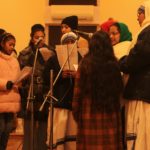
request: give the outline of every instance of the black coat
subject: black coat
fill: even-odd
[[[122,72],[129,74],[129,79],[125,87],[124,92],[124,98],[132,100],[142,100],[148,102],[150,102],[150,26],[148,26],[140,33],[137,39],[137,41],[133,48],[130,51],[129,55],[124,57],[120,59],[120,68]]]
[[[46,48],[49,50],[50,50],[51,54],[50,58],[48,60],[44,60],[43,56],[42,55],[39,50],[38,52],[33,79],[33,100],[35,115],[35,119],[46,119],[48,114],[48,111],[49,103],[45,103],[44,107],[42,111],[43,112],[39,112],[39,109],[43,102],[46,94],[47,94],[50,88],[50,70],[52,69],[54,72],[54,77],[55,77],[60,69],[59,62],[58,64],[57,56],[53,48],[50,48],[46,45],[42,46]],[[18,57],[21,69],[26,66],[30,66],[33,67],[34,60],[36,51],[35,47],[29,46],[20,52],[20,53]],[[30,77],[22,81],[22,86],[20,89],[21,96],[22,100],[22,110],[25,111],[26,107],[27,100],[29,89],[29,87],[31,82]]]

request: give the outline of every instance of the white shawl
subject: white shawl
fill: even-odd
[[[146,0],[148,1],[143,2],[141,5],[145,7],[145,18],[143,22],[140,30],[139,31],[134,37],[129,48],[128,53],[132,47],[133,48],[137,41],[138,36],[146,27],[150,25],[150,0]]]

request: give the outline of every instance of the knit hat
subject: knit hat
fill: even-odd
[[[65,18],[64,18],[61,23],[61,24],[65,24],[69,26],[72,30],[76,30],[78,27],[78,17],[76,16],[70,16]]]
[[[116,21],[111,18],[109,18],[109,19],[100,25],[101,30],[108,33],[109,29],[112,24],[116,22]]]
[[[126,24],[122,23],[118,22],[120,23],[117,23],[116,22],[116,26],[118,24],[119,30],[120,28],[120,42],[125,41],[131,41],[132,39],[132,35],[128,28],[128,26]],[[114,23],[114,25],[115,25],[115,24]]]

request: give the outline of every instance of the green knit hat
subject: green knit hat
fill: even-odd
[[[117,26],[119,27],[120,33],[120,42],[125,41],[131,41],[132,39],[132,34],[129,30],[127,25],[123,23],[119,23],[121,22],[115,24],[119,24]]]

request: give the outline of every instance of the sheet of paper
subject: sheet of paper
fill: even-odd
[[[90,50],[87,48],[78,48],[78,51],[83,58],[88,52]]]
[[[56,50],[58,58],[59,63],[61,67],[64,65],[63,70],[71,70],[75,71],[75,69],[74,65],[77,65],[78,63],[78,57],[77,46],[73,44],[69,44],[67,45],[56,45]],[[66,61],[66,65],[65,63]]]
[[[73,64],[73,65],[75,69],[76,72],[78,68],[78,65],[77,64]]]

